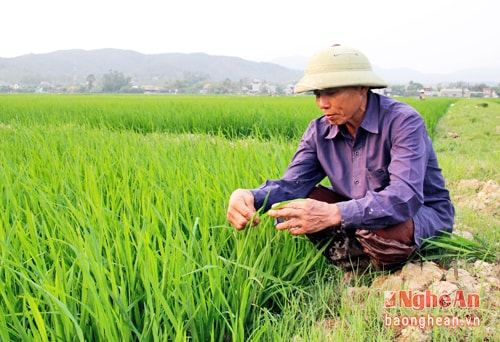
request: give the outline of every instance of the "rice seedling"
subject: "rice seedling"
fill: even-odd
[[[255,179],[242,178],[235,170],[225,168],[221,160],[239,163],[248,146],[216,137],[196,136],[139,135],[135,133],[103,131],[66,125],[59,127],[36,126],[20,127],[1,132],[4,143],[1,155],[3,183],[1,190],[1,211],[2,275],[4,304],[1,308],[8,320],[2,331],[2,335],[30,339],[76,338],[82,340],[184,339],[207,340],[211,336],[243,338],[253,323],[253,313],[263,307],[277,311],[289,291],[299,289],[298,285],[320,257],[301,242],[289,248],[287,257],[273,252],[287,246],[292,238],[278,235],[269,225],[238,235],[224,223],[226,199],[236,182],[256,183]],[[256,153],[249,156],[249,163],[260,158]],[[270,149],[259,142],[261,149]],[[270,174],[272,165],[265,165]],[[232,180],[229,184],[220,180]]]
[[[492,245],[479,237],[476,237],[473,241],[461,236],[453,233],[443,232],[443,234],[437,237],[429,238],[424,240],[424,247],[422,250],[422,257],[427,260],[438,260],[444,265],[449,264],[452,260],[461,259],[467,261],[474,261],[479,260],[493,263],[500,259],[500,254],[494,250]]]
[[[27,95],[10,95],[0,94],[0,105],[1,121],[4,125],[17,124],[28,126],[33,124],[48,125],[61,125],[68,124],[113,130],[126,130],[144,134],[153,132],[188,133],[203,133],[235,139],[249,137],[264,139],[280,139],[295,140],[300,138],[309,121],[319,116],[320,112],[311,96],[287,97],[224,97],[176,96],[134,96],[130,95],[102,96],[74,95],[61,96]],[[421,113],[425,120],[431,135],[438,120],[455,100],[442,98],[420,101],[410,98],[400,99],[412,105]]]
[[[315,324],[322,317],[341,317],[344,336],[383,339],[393,333],[381,328],[380,320],[366,323],[366,315],[376,315],[380,299],[374,298],[365,313],[340,290],[341,273],[326,264],[320,253],[304,238],[277,231],[270,220],[263,220],[259,226],[237,232],[225,222],[227,199],[233,190],[240,187],[256,187],[265,179],[279,177],[288,163],[308,122],[319,114],[310,97],[272,98],[97,96],[24,96],[2,95],[0,99],[0,228],[0,340],[74,340],[229,341],[289,340],[297,336],[319,341],[326,336]]]

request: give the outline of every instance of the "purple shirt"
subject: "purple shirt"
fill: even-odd
[[[334,192],[353,200],[337,203],[342,216],[341,226],[347,229],[378,229],[403,222],[413,217],[415,228],[414,236],[417,245],[421,245],[420,239],[438,235],[439,230],[451,231],[453,227],[454,211],[434,149],[426,130],[424,120],[415,109],[408,105],[369,91],[365,116],[355,138],[348,133],[345,126],[333,126],[323,116],[311,122],[302,137],[298,149],[281,179],[267,181],[258,188],[251,190],[255,198],[255,207],[260,208],[269,193],[265,211],[274,203],[297,198],[306,198],[315,186],[327,176]]]

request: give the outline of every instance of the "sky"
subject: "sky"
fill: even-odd
[[[234,56],[253,61],[266,61],[289,56],[310,57],[316,51],[335,44],[353,47],[365,53],[373,65],[383,68],[410,68],[426,73],[447,73],[474,67],[500,67],[500,40],[497,22],[500,11],[500,0],[426,0],[414,1],[392,0],[317,0],[313,1],[267,0],[134,0],[11,0],[3,2],[0,17],[0,57],[14,57],[31,53],[38,54],[71,49],[91,50],[105,48],[126,49],[148,54],[179,52],[184,53],[203,52],[212,55]]]

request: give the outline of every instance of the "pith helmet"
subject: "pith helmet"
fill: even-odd
[[[333,46],[319,51],[313,55],[307,64],[303,78],[295,85],[294,92],[299,93],[316,90],[339,87],[352,86],[365,86],[371,88],[383,88],[387,87],[387,83],[372,71],[372,67],[367,57],[361,52],[355,49],[338,45]]]

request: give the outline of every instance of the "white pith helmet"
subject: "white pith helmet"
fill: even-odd
[[[295,85],[294,94],[310,91],[331,88],[351,86],[365,86],[371,88],[383,88],[387,87],[387,83],[381,78],[373,72],[371,64],[366,56],[358,50],[340,45],[333,45],[333,46],[319,51],[312,56],[306,67],[304,77]]]

